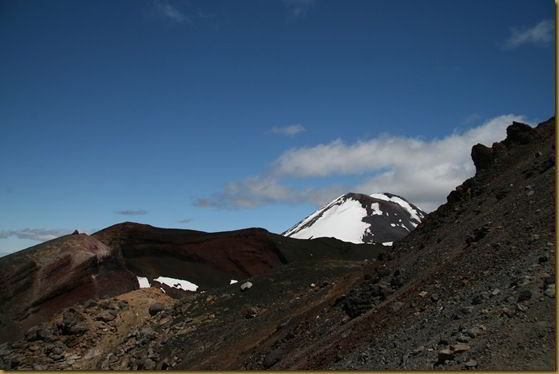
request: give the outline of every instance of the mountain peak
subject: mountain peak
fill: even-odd
[[[415,229],[425,215],[423,211],[400,196],[390,193],[374,193],[370,195],[351,192],[340,196],[329,203],[283,233],[284,236],[302,239],[308,239],[320,237],[334,237],[341,240],[356,243],[389,243],[402,238]]]

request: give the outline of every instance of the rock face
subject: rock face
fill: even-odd
[[[494,159],[494,154],[493,149],[481,144],[476,144],[472,149],[471,153],[471,157],[477,170],[485,169],[490,166]]]
[[[140,276],[148,278],[150,285],[156,277],[162,276],[186,280],[199,286],[202,290],[230,284],[231,279],[238,280],[266,272],[280,265],[295,261],[322,257],[351,259],[349,258],[370,258],[366,246],[353,246],[353,252],[347,252],[348,244],[335,240],[326,245],[324,240],[317,240],[307,243],[292,239],[287,239],[259,228],[254,228],[228,232],[210,233],[190,230],[157,228],[152,226],[128,222],[115,225],[92,235],[113,249],[122,259],[127,269]],[[164,287],[166,292],[178,292],[168,287]]]
[[[123,264],[113,255],[111,249],[96,239],[85,234],[71,234],[43,243],[4,257],[0,261],[0,333],[0,341],[10,340],[20,336],[30,327],[49,318],[57,311],[65,307],[87,299],[114,295],[132,290],[137,286],[135,276],[124,268]]]
[[[190,230],[156,228],[152,226],[127,222],[122,224],[118,224],[97,232],[93,236],[118,252],[125,262],[126,266],[138,274],[153,279],[160,275],[189,281],[199,286],[210,287],[226,284],[232,279],[243,278],[264,272],[286,261],[268,236],[268,231],[261,229],[250,229],[219,233],[208,233]]]
[[[335,199],[323,208],[315,212],[282,234],[291,238],[308,239],[320,237],[332,237],[342,240],[355,243],[385,243],[389,245],[405,236],[416,228],[425,216],[424,212],[400,196],[388,193],[377,193],[369,195],[354,193],[349,193]]]

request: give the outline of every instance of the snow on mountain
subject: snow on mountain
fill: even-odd
[[[344,241],[356,243],[383,243],[390,246],[395,241],[402,238],[415,229],[425,216],[424,212],[400,196],[388,193],[376,193],[369,195],[354,193],[348,193],[335,199],[324,207],[318,210],[288,230],[282,235],[300,239],[308,239],[322,237],[333,237]]]

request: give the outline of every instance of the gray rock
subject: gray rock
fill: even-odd
[[[116,314],[114,311],[110,310],[105,310],[99,314],[96,318],[96,320],[99,320],[104,322],[108,322],[113,320],[116,318]]]
[[[478,364],[476,360],[472,359],[468,360],[465,364],[465,366],[468,368],[473,368],[478,366]]]
[[[438,362],[440,363],[444,363],[444,361],[448,360],[452,360],[454,357],[454,352],[449,349],[443,349],[438,352]]]
[[[456,345],[452,345],[451,348],[454,352],[459,353],[464,352],[470,350],[470,346],[466,344],[454,344]]]
[[[468,329],[467,332],[466,332],[469,337],[474,338],[482,334],[483,332],[480,328],[476,327],[475,327]]]

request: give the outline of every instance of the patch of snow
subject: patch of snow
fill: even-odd
[[[396,227],[396,224],[393,223],[389,224],[393,227]]]
[[[198,287],[198,286],[193,283],[189,282],[189,281],[172,278],[168,277],[160,276],[157,278],[153,280],[167,285],[170,287],[184,290],[185,291],[196,291]]]
[[[230,285],[234,284],[238,282],[237,280],[230,280]]]
[[[396,203],[406,210],[410,214],[410,218],[418,222],[410,222],[415,228],[421,220],[420,216],[419,216],[417,211],[406,201],[400,198],[395,196],[389,197],[384,194],[375,193],[370,195],[371,197],[376,198],[381,200],[390,201]]]
[[[343,203],[343,202],[342,198],[346,195],[344,194],[345,195],[341,195],[328,204],[322,208],[316,211],[312,214],[291,228],[282,235],[287,236],[291,236],[291,234],[311,221],[320,214],[324,211],[328,210],[331,207],[335,205]],[[309,238],[304,238],[307,239],[311,239]]]
[[[372,215],[381,215],[384,213],[380,210],[379,203],[372,203],[371,205],[372,211],[373,209]]]
[[[149,288],[151,287],[149,281],[146,277],[143,277],[137,276],[138,283],[140,288]]]
[[[383,242],[382,245],[385,246],[392,246],[393,244],[393,242],[391,241],[389,242]]]
[[[164,293],[166,293],[166,291],[162,288],[159,289]]]
[[[360,202],[355,200],[346,200],[338,205],[330,204],[329,208],[317,220],[312,226],[304,228],[292,235],[291,237],[301,239],[307,239],[311,237],[334,237],[341,240],[358,244],[363,243],[363,235],[365,231],[370,225],[362,220],[367,215],[367,211],[363,208]]]

